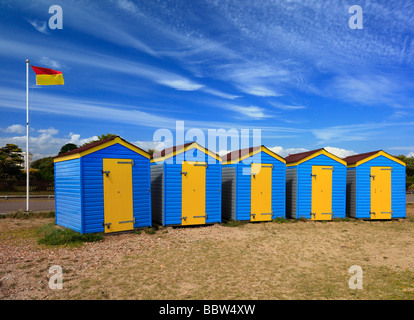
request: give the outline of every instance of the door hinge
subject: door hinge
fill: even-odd
[[[102,174],[106,174],[107,178],[108,176],[110,172],[111,171],[106,171],[102,170],[101,172]]]
[[[182,174],[186,176],[188,173],[189,172],[185,172],[181,171],[181,175]]]

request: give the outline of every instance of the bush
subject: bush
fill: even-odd
[[[58,227],[53,224],[48,224],[43,226],[38,229],[38,234],[42,237],[38,239],[38,244],[55,245],[66,245],[73,244],[77,245],[81,244],[85,242],[92,242],[99,241],[103,239],[103,234],[101,233],[83,234],[83,235],[71,229],[63,229]]]
[[[223,221],[223,226],[230,227],[237,227],[241,226],[241,227],[245,225],[246,223],[245,221],[235,220],[229,220],[224,222]]]
[[[158,229],[159,228],[155,226],[150,228],[144,229],[144,231],[148,234],[156,234],[156,232]]]
[[[281,217],[277,217],[277,218],[272,220],[273,222],[280,223],[285,223],[290,222],[286,219]]]

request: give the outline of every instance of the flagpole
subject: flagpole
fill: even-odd
[[[26,120],[27,118],[26,127],[26,179],[26,211],[29,212],[29,173],[30,169],[29,142],[29,61],[30,60],[26,59]]]

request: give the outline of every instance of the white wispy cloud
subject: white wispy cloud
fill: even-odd
[[[220,104],[221,107],[232,111],[235,112],[235,117],[240,117],[247,118],[253,120],[260,120],[262,119],[271,117],[270,115],[266,114],[266,110],[263,108],[256,106],[243,106],[231,104]]]
[[[340,158],[345,158],[349,156],[355,155],[357,154],[356,152],[352,150],[348,150],[340,148],[327,146],[323,148],[324,149]]]
[[[51,59],[47,57],[41,57],[40,59],[40,63],[45,66],[54,69],[60,69],[62,68],[62,64],[58,61],[53,59]]]
[[[303,109],[305,109],[308,107],[301,105],[288,105],[280,103],[270,102],[269,103],[269,104],[278,109],[286,111],[291,111]]]
[[[18,124],[14,124],[12,125],[11,125],[6,128],[0,128],[0,131],[7,133],[18,133],[20,134],[25,132],[26,131],[26,127],[22,125]]]
[[[409,92],[409,87],[413,88],[412,84],[406,82],[394,75],[393,77],[390,76],[367,74],[355,76],[343,75],[335,77],[326,91],[332,95],[346,101],[361,103],[365,105],[386,104],[393,106],[396,104],[407,102],[406,97],[406,92]]]
[[[384,128],[395,127],[413,126],[414,122],[383,122],[379,123],[358,124],[335,126],[323,128],[313,129],[309,131],[320,141],[317,143],[322,144],[328,142],[351,141],[360,141],[373,139],[377,139],[379,134]]]
[[[285,148],[281,146],[277,146],[273,147],[270,147],[269,149],[279,155],[283,157],[287,157],[289,155],[295,154],[303,152],[310,151],[309,149],[303,148]],[[325,146],[324,149],[340,158],[344,158],[348,156],[355,155],[356,153],[355,151],[336,147]]]
[[[46,21],[30,20],[27,21],[39,32],[43,34],[48,35],[49,33],[48,25]]]
[[[85,138],[81,138],[80,134],[71,133],[65,137],[58,137],[59,130],[52,127],[48,128],[42,129],[37,130],[29,136],[29,151],[33,154],[34,160],[45,157],[52,156],[56,156],[60,150],[61,147],[68,143],[73,143],[79,146],[86,142],[97,139],[97,136]],[[22,150],[22,151],[26,151],[26,135],[17,135],[10,137],[0,137],[0,146],[10,143],[18,145]]]
[[[200,89],[204,87],[204,85],[196,83],[193,82],[187,79],[159,79],[156,81],[160,84],[182,91],[194,91]]]

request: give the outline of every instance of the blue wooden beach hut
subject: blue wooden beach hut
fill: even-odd
[[[302,218],[314,220],[330,220],[333,218],[344,218],[346,214],[346,162],[322,148],[306,152],[290,155],[285,158],[287,167],[286,174],[286,207],[287,217],[292,218]]]
[[[54,158],[55,182],[55,202],[56,224],[65,227],[70,228],[81,233],[105,232],[105,233],[130,230],[139,227],[151,226],[151,196],[150,173],[150,155],[145,151],[119,137],[115,136],[110,138],[94,142],[60,155]]]
[[[168,148],[152,155],[151,166],[152,204],[152,213],[154,222],[163,226],[170,225],[201,225],[221,222],[221,179],[222,169],[221,158],[216,154],[203,147],[196,142],[192,142],[181,145]]]
[[[285,159],[270,150],[264,146],[258,146],[234,151],[229,153],[223,157],[222,188],[222,213],[223,219],[234,220],[257,221],[269,221],[278,217],[285,218],[285,207],[286,197],[285,193],[286,163]]]
[[[405,180],[406,182],[406,164],[400,160],[381,150],[350,156],[344,159],[347,163],[347,213],[350,217],[368,219],[383,219],[402,218],[406,217]]]

